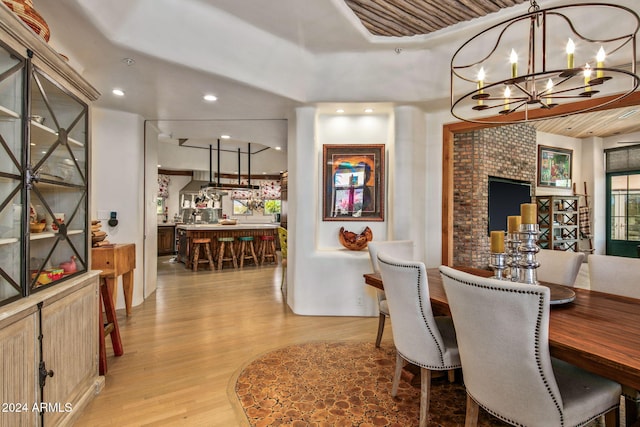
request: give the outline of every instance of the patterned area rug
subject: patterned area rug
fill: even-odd
[[[417,426],[419,417],[420,378],[408,370],[404,370],[397,398],[390,397],[395,361],[395,349],[388,344],[376,349],[373,343],[353,342],[315,342],[286,347],[266,354],[251,362],[239,375],[234,389],[250,425],[255,427],[272,426],[351,426]],[[429,426],[464,426],[466,395],[463,385],[458,382],[450,384],[444,375],[433,379],[430,403]],[[481,411],[479,421],[480,426],[506,426],[506,424]]]

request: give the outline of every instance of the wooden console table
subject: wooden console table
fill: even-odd
[[[130,243],[128,244],[116,244],[108,246],[92,248],[92,263],[91,268],[94,270],[103,270],[110,273],[104,277],[106,281],[112,296],[114,305],[115,305],[117,290],[116,286],[118,276],[122,276],[123,288],[127,317],[131,315],[131,309],[133,289],[133,271],[136,266],[136,259],[135,244]]]

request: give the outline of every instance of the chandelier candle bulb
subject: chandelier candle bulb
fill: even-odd
[[[553,103],[552,97],[551,97],[553,86],[553,81],[550,79],[549,78],[546,87],[546,99],[547,105],[549,105]]]
[[[600,79],[604,77],[604,70],[601,68],[604,68],[604,62],[606,54],[602,46],[601,46],[598,52],[596,57],[597,65],[596,65],[598,69],[596,73],[596,78]]]
[[[574,59],[575,45],[572,39],[570,38],[569,38],[566,46],[567,60],[567,68],[569,69],[573,69],[574,67]]]
[[[499,231],[493,230],[495,231],[491,231],[491,235],[490,250],[493,253],[505,253],[504,237],[505,237],[504,231]]]
[[[483,88],[484,86],[485,72],[483,68],[481,68],[479,72],[477,77],[478,79],[477,85],[479,94],[483,94],[484,92]],[[478,105],[483,105],[483,101],[480,97],[480,99],[478,99]]]
[[[511,77],[515,79],[516,78],[518,74],[517,70],[518,66],[518,64],[517,66],[518,58],[517,54],[513,48],[511,51],[510,57],[511,69]]]
[[[509,216],[507,217],[508,223],[508,232],[509,234],[514,233],[518,233],[520,228],[521,222],[521,216]]]
[[[526,203],[521,205],[521,224],[537,224],[536,218],[537,214],[536,203]]]

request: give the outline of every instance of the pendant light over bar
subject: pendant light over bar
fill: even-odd
[[[586,112],[614,102],[630,94],[638,88],[640,79],[636,73],[636,37],[640,24],[640,19],[635,12],[623,6],[601,3],[583,3],[540,9],[535,0],[531,0],[528,13],[497,24],[477,34],[465,42],[454,54],[451,61],[451,113],[458,119],[469,122],[494,124],[517,123],[536,120],[553,116],[553,108],[559,105],[592,99],[585,107],[569,114]],[[535,109],[551,110],[545,116],[529,114]],[[559,108],[558,115],[569,115]]]

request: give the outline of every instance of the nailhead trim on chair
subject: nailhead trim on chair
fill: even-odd
[[[538,312],[535,329],[535,355],[538,371],[550,397],[553,401],[560,415],[561,426],[564,426],[564,414],[561,406],[557,398],[552,392],[549,386],[549,381],[544,375],[541,363],[540,354],[540,343],[539,345],[542,313],[544,306],[544,302],[543,293],[535,291],[528,291],[508,289],[487,285],[482,285],[461,280],[450,276],[445,273],[441,272],[441,274],[456,282],[466,285],[481,288],[502,292],[525,294],[529,294],[538,296]],[[496,413],[483,405],[472,396],[473,399],[482,407],[493,415],[511,424],[519,426],[521,425],[511,420]]]
[[[441,364],[436,366],[426,365],[408,358],[396,349],[398,353],[404,360],[421,367],[433,370],[448,370],[458,368],[462,365],[445,365],[443,351],[435,337],[435,336],[424,315],[424,297],[421,292],[419,284],[420,284],[421,274],[420,269],[413,265],[401,264],[396,263],[392,264],[384,261],[378,258],[378,261],[394,267],[413,268],[418,270],[418,275],[416,285],[418,292],[418,297],[421,315],[429,333],[438,351]],[[427,298],[429,305],[431,305],[430,298]]]

